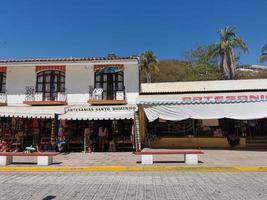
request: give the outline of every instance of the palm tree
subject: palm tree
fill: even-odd
[[[242,38],[236,35],[234,27],[225,27],[225,28],[218,31],[218,33],[220,37],[220,42],[215,44],[214,45],[211,49],[209,53],[209,57],[212,58],[219,57],[220,61],[219,62],[219,67],[224,73],[225,78],[228,79],[234,79],[235,77],[236,63],[236,58],[234,52],[235,49],[241,49],[245,54],[248,50],[247,46],[245,43]]]
[[[267,61],[267,42],[263,47],[261,51],[261,56],[259,58],[259,62],[263,62]]]
[[[149,83],[151,83],[152,78],[152,74],[153,72],[157,72],[159,71],[158,64],[158,60],[157,60],[155,55],[154,55],[153,51],[145,51],[141,56],[141,62],[140,67],[141,65],[141,70],[145,72],[146,77],[146,81]]]

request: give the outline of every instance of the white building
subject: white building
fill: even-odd
[[[31,118],[40,119],[58,119],[72,121],[79,121],[84,120],[83,125],[79,124],[84,128],[90,125],[97,133],[96,126],[105,126],[113,132],[112,128],[120,121],[133,119],[137,108],[135,104],[139,91],[139,61],[137,57],[118,57],[114,55],[110,55],[105,58],[74,58],[52,59],[37,59],[15,60],[0,60],[0,105],[0,115],[3,120],[1,127],[0,138],[6,138],[5,134],[10,131],[5,130],[10,122],[8,118],[12,118],[14,124],[21,123],[26,127],[27,122],[18,122],[22,119],[27,119]],[[8,135],[11,139],[19,130],[16,131],[14,126],[14,133]],[[40,127],[38,142],[42,140]],[[55,133],[51,137],[51,141],[56,139]],[[98,121],[93,125],[88,123],[90,121]],[[103,124],[100,121],[108,121]]]
[[[63,104],[72,105],[79,105],[88,104],[89,96],[89,91],[102,84],[105,87],[102,100],[113,100],[122,99],[126,101],[126,103],[135,103],[135,100],[139,92],[139,78],[138,59],[130,57],[122,58],[85,58],[49,59],[17,60],[12,60],[0,61],[1,71],[2,74],[6,73],[6,81],[2,78],[2,86],[4,83],[3,93],[6,87],[7,105],[9,106],[38,105],[42,105],[46,103],[43,101],[53,101],[48,104],[53,105],[60,103],[56,101],[67,101]],[[118,79],[118,83],[112,83],[114,87],[119,87],[113,89],[110,84],[100,83],[98,84],[96,78],[109,79],[113,78]],[[38,101],[36,102],[24,102],[30,99],[25,98],[30,91],[26,92],[26,88],[30,89],[35,93],[33,101]],[[45,83],[41,80],[42,77],[38,80],[37,76],[45,76],[49,85],[47,85],[46,91],[44,91]],[[118,75],[106,75],[111,73],[111,71],[117,72],[121,71],[121,76]],[[98,76],[96,74],[102,70],[103,74]],[[62,76],[61,80],[52,80],[60,77]],[[121,96],[121,92],[125,93],[125,97]],[[115,82],[111,80],[107,80],[108,83]],[[105,68],[107,73],[104,76]],[[114,95],[118,94],[117,99]],[[51,77],[51,81],[47,80]],[[52,74],[47,73],[52,72]]]

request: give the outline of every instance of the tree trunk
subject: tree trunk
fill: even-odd
[[[224,75],[226,79],[230,79],[230,73],[228,63],[228,59],[226,53],[223,55],[223,69]]]
[[[234,79],[235,78],[236,64],[233,51],[232,50],[229,52],[230,66],[230,79]]]
[[[147,83],[151,83],[151,72],[147,69],[145,69],[146,76],[147,82]]]

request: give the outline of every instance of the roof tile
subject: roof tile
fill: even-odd
[[[110,57],[91,57],[73,58],[43,58],[37,59],[12,59],[0,60],[0,62],[1,64],[6,63],[14,63],[31,62],[42,62],[65,61],[71,62],[82,61],[87,61],[104,60],[123,60],[134,59],[138,59],[138,57],[131,56],[125,57],[120,57],[116,56],[112,57],[108,56]]]

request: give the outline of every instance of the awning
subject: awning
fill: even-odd
[[[267,118],[267,92],[242,92],[240,93],[221,93],[209,94],[211,93],[203,94],[190,94],[168,95],[143,95],[139,96],[137,101],[139,105],[143,105],[145,113],[149,121],[153,121],[159,118],[166,120],[171,120],[175,121],[189,119],[189,118],[196,119],[215,119],[226,118],[244,120]]]
[[[160,118],[160,119],[176,121],[181,120],[190,119],[188,118],[195,119],[215,119],[226,118],[242,120],[249,120],[256,119],[267,118],[267,101],[263,102],[246,103],[228,104],[207,104],[185,105],[168,105],[148,106],[144,106],[144,110],[147,117],[150,122]]]
[[[179,105],[202,104],[218,104],[248,102],[258,102],[267,101],[267,92],[231,92],[227,93],[198,93],[176,94],[168,94],[146,95],[140,95],[137,99],[137,104],[142,105]]]
[[[64,120],[108,120],[133,119],[134,117],[134,113],[137,109],[137,105],[126,105],[122,106],[71,106],[66,109],[66,114],[62,115],[59,116],[59,119]]]
[[[4,107],[0,107],[0,117],[11,117],[30,118],[54,118],[55,116],[55,114],[64,114],[65,106],[2,106]]]

